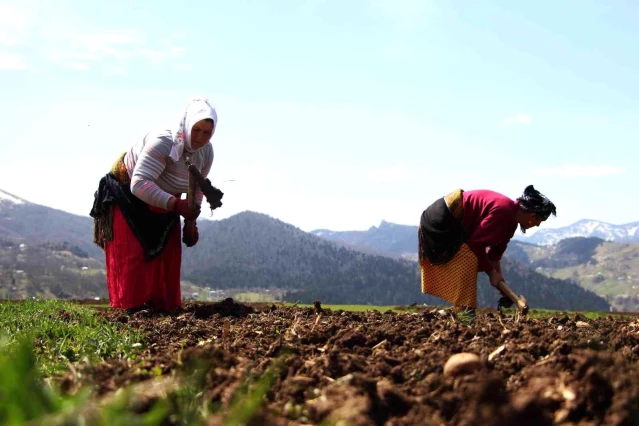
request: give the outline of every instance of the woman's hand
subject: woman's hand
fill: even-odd
[[[184,199],[172,198],[169,204],[169,210],[184,217],[185,220],[195,220],[199,215],[201,211],[198,207],[196,210],[191,210],[188,205],[188,201]]]
[[[193,223],[193,235],[189,235],[186,231],[188,225],[186,224],[190,222],[191,221],[185,220],[185,222],[183,228],[183,238],[182,240],[184,244],[188,247],[193,247],[198,242],[199,238],[199,234],[197,226],[194,220]]]
[[[502,299],[506,299],[510,300],[504,292],[498,286],[501,281],[505,281],[503,275],[500,270],[501,268],[498,269],[493,269],[489,274],[490,284],[498,290],[502,296]],[[501,302],[505,307],[509,307],[512,305],[512,301],[509,306],[505,303]]]
[[[500,281],[504,281],[504,278],[502,273],[496,269],[494,269],[490,271],[489,276],[490,283],[493,287],[498,288],[498,285]]]

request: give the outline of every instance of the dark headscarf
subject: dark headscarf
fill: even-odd
[[[549,199],[534,188],[533,185],[528,185],[521,196],[517,198],[517,199],[521,208],[525,211],[534,213],[544,220],[546,220],[551,214],[556,216],[556,207]]]

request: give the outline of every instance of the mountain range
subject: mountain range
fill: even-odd
[[[364,231],[333,231],[326,229],[316,229],[309,233],[351,247],[365,247],[371,250],[393,256],[416,259],[417,251],[417,236],[418,226],[403,225],[382,221],[378,227],[373,226]],[[639,221],[622,225],[614,225],[595,220],[583,219],[571,225],[553,229],[541,228],[531,235],[516,233],[513,240],[525,242],[537,245],[552,245],[564,239],[576,237],[595,237],[606,241],[624,243],[639,243]]]
[[[576,237],[592,237],[599,238],[605,241],[623,243],[639,243],[639,221],[621,225],[616,225],[594,220],[587,219],[583,219],[573,224],[556,229],[542,228],[538,229],[535,233],[529,236],[519,234],[515,237],[519,240],[539,245],[553,245],[564,239]]]
[[[92,219],[87,216],[74,215],[64,211],[32,203],[12,194],[0,190],[0,236],[10,237],[13,241],[36,241],[65,242],[78,247],[87,252],[89,256],[99,260],[103,260],[102,250],[93,243]]]
[[[388,305],[417,303],[444,304],[441,300],[421,293],[418,264],[410,259],[394,258],[337,244],[261,213],[244,212],[220,221],[199,220],[200,240],[194,248],[184,248],[182,278],[202,287],[220,288],[275,289],[284,293],[286,300],[309,303],[315,300],[331,303]],[[92,243],[92,221],[90,217],[79,216],[27,202],[11,194],[4,193],[0,206],[0,245],[7,245],[7,250],[0,266],[0,289],[20,286],[20,281],[15,279],[16,270],[22,270],[28,283],[40,282],[39,295],[62,294],[66,297],[82,297],[82,287],[74,286],[72,290],[65,288],[68,276],[59,274],[59,270],[68,270],[73,266],[86,274],[84,267],[96,271],[104,263],[103,252]],[[514,291],[524,294],[532,306],[554,309],[587,310],[607,310],[611,307],[607,301],[570,281],[545,276],[518,262],[505,260],[504,267]],[[480,306],[494,306],[499,296],[488,284],[483,274],[479,274],[478,299]],[[68,264],[40,266],[38,259],[54,259],[58,256],[73,260],[75,266]],[[400,237],[385,240],[394,250],[402,250]],[[386,223],[386,228],[404,232],[410,227]],[[81,266],[82,255],[98,263],[89,267]],[[55,291],[48,291],[43,287],[46,283],[58,285]]]
[[[319,229],[311,231],[310,233],[330,241],[338,243],[348,247],[359,249],[366,248],[377,253],[386,255],[392,257],[400,257],[415,260],[417,259],[417,226],[403,225],[382,221],[378,227],[373,226],[365,231],[333,231],[326,229]]]
[[[607,300],[618,311],[639,311],[639,239],[636,234],[639,222],[616,226],[592,220],[582,220],[570,226],[554,229],[541,229],[529,237],[519,234],[508,245],[505,256],[549,277],[569,280],[596,293]],[[352,231],[338,232],[320,228],[310,233],[354,249],[361,248],[390,256],[417,260],[417,226],[398,225],[383,221],[378,227],[372,227],[365,231]]]

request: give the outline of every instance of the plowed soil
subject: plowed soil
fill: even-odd
[[[159,376],[170,377],[199,363],[205,374],[199,385],[203,397],[220,407],[217,416],[230,406],[233,394],[250,379],[259,378],[270,366],[276,373],[274,382],[264,397],[264,404],[252,424],[449,425],[630,425],[639,423],[639,321],[632,318],[601,318],[593,321],[580,315],[535,319],[500,318],[496,313],[481,313],[473,323],[462,322],[449,311],[431,309],[408,313],[368,311],[360,313],[326,310],[317,304],[315,308],[242,305],[228,300],[214,304],[187,303],[172,315],[141,313],[129,318],[117,309],[100,312],[111,321],[120,321],[146,332],[143,355],[135,361],[110,361],[86,369],[65,382],[70,391],[82,381],[92,381],[100,395],[106,395],[129,383],[152,383]],[[478,369],[461,375],[443,375],[444,365],[452,355],[462,352],[479,355]],[[210,424],[219,424],[221,418],[213,415]]]

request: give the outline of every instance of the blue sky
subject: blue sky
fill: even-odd
[[[308,231],[321,227],[337,230],[366,229],[383,221],[416,225],[424,208],[453,188],[489,188],[515,198],[531,182],[558,205],[558,217],[541,226],[555,228],[586,218],[621,224],[639,220],[638,174],[639,84],[636,75],[639,65],[639,3],[632,1],[565,1],[561,2],[364,0],[352,1],[191,1],[182,6],[166,2],[134,2],[12,1],[0,3],[0,126],[4,134],[0,154],[0,188],[30,201],[88,216],[97,184],[119,154],[156,126],[173,126],[191,95],[207,95],[218,111],[219,125],[212,140],[216,155],[210,179],[225,192],[224,206],[213,214],[216,220],[247,210],[262,212]]]

